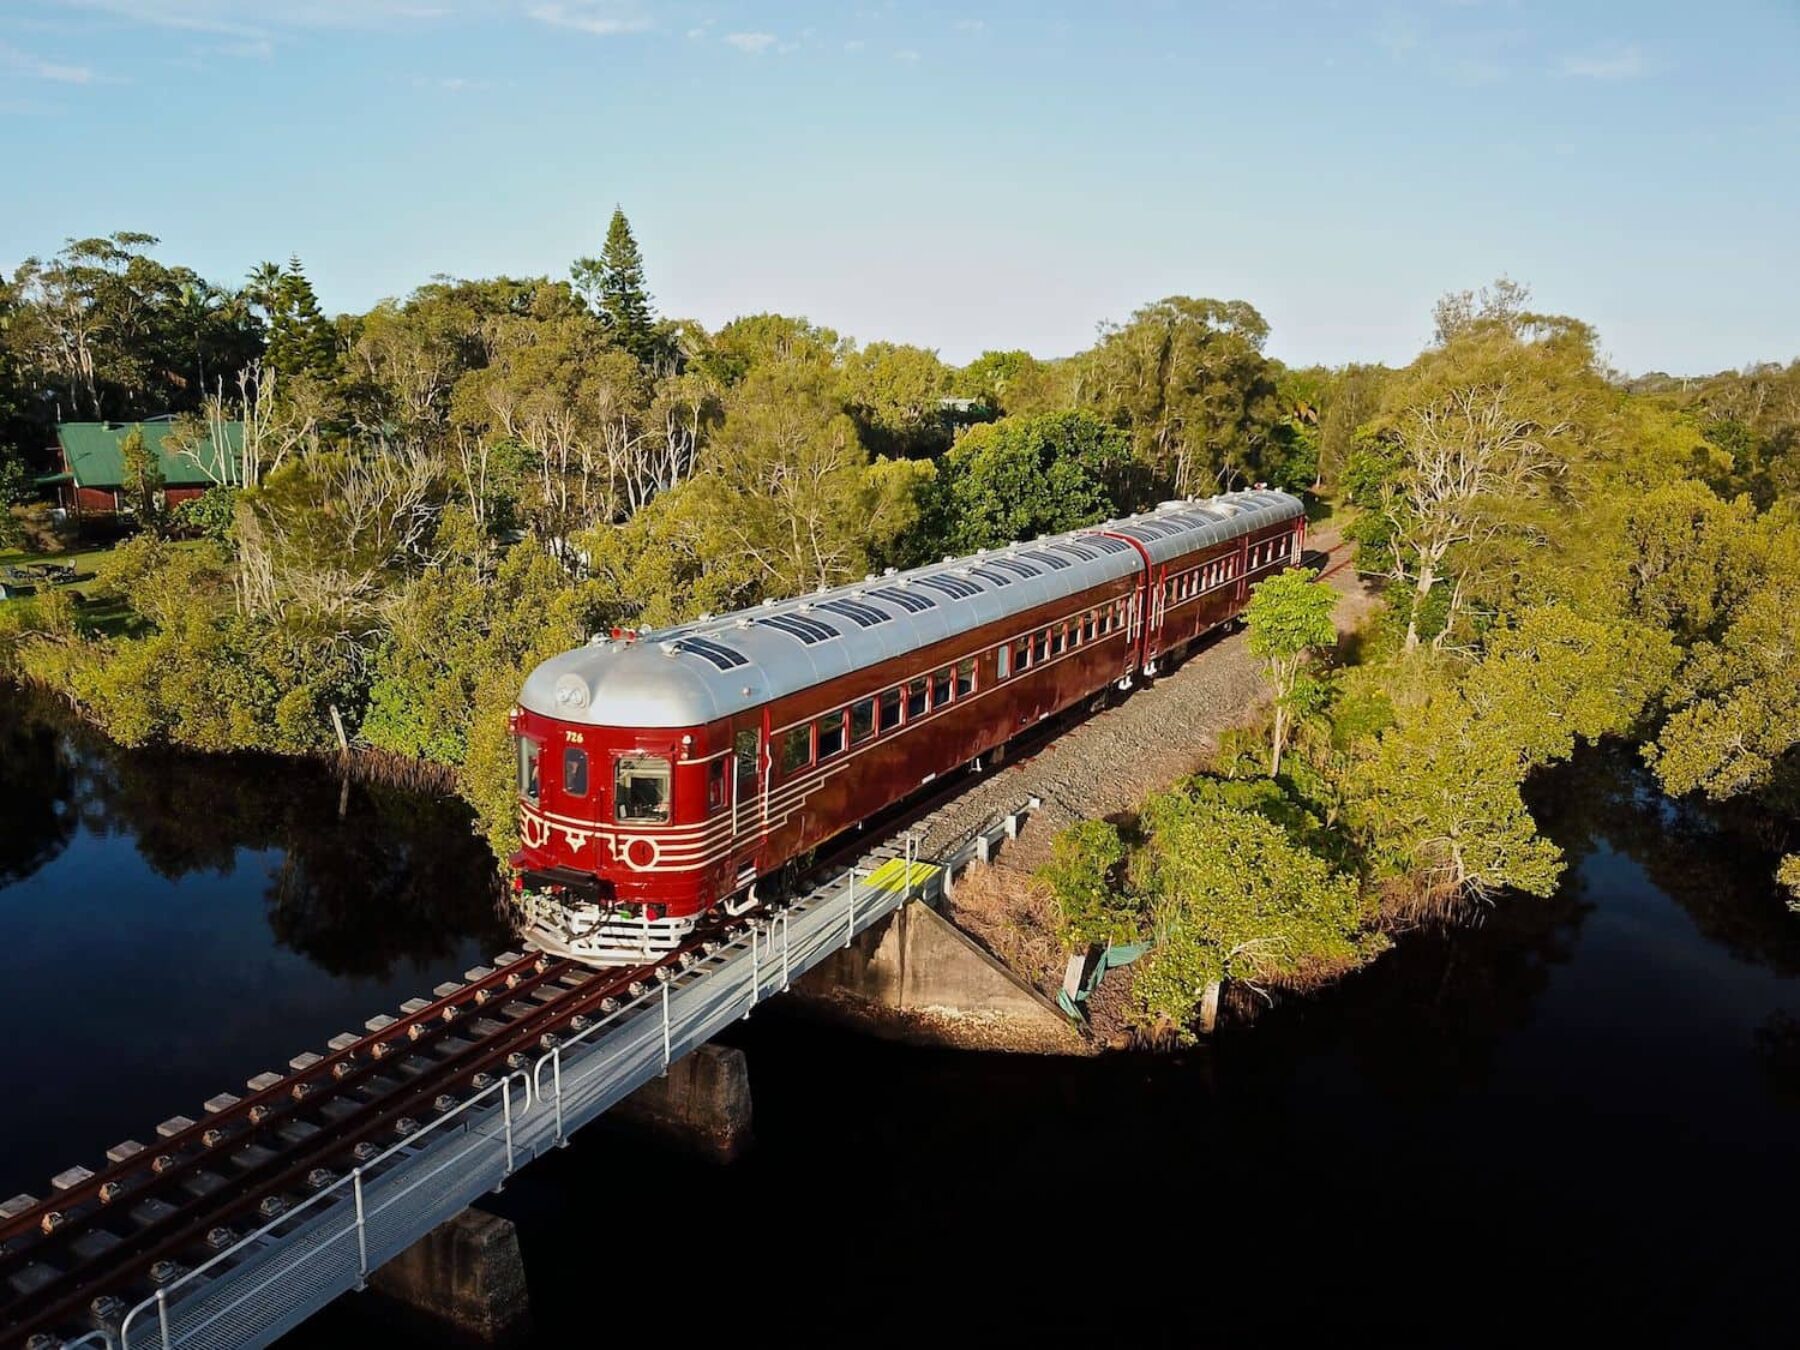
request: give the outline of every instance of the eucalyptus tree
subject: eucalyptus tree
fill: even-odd
[[[1182,495],[1235,488],[1262,477],[1271,429],[1279,419],[1274,368],[1262,351],[1270,330],[1264,318],[1248,303],[1174,296],[1140,308],[1126,324],[1104,326],[1098,345],[1080,359],[1079,402],[1128,428],[1138,453]]]

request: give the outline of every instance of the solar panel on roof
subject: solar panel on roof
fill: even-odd
[[[755,624],[777,629],[797,638],[806,646],[840,636],[838,630],[818,620],[796,614],[789,613],[770,616],[753,620]]]
[[[961,578],[944,575],[936,575],[916,578],[915,585],[929,587],[953,598],[970,598],[981,594],[981,588]]]
[[[1041,550],[1027,550],[1020,556],[1042,562],[1054,570],[1061,570],[1069,568],[1073,565],[1069,560]]]
[[[1031,578],[1041,574],[1039,569],[1021,562],[1014,558],[1000,558],[991,560],[991,565],[1012,572],[1021,578]]]
[[[869,597],[897,605],[911,613],[919,613],[936,607],[936,602],[930,597],[896,587],[884,587],[868,591]]]
[[[1083,560],[1093,560],[1097,558],[1098,554],[1082,545],[1067,541],[1046,545],[1046,550],[1058,550],[1069,553]]]
[[[675,650],[700,656],[721,670],[727,670],[748,664],[748,659],[735,650],[704,638],[692,637],[677,640],[672,644]]]
[[[868,628],[891,621],[892,616],[874,606],[847,599],[834,599],[820,602],[817,607],[853,620],[861,627]]]
[[[1132,551],[1130,545],[1121,540],[1104,535],[1083,535],[1084,542],[1110,553],[1127,552]]]
[[[969,568],[971,575],[978,577],[998,587],[1002,587],[1010,585],[1013,579],[1004,572],[996,568],[985,565],[979,565]]]

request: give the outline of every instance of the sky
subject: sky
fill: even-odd
[[[1092,344],[1098,326],[1170,293],[1251,301],[1271,324],[1270,353],[1294,364],[1409,360],[1429,337],[1434,298],[1506,274],[1531,286],[1538,308],[1589,320],[1619,370],[1702,373],[1800,354],[1800,1],[1239,0],[995,3],[720,3],[641,0],[0,0],[0,269],[56,250],[64,239],[133,228],[159,236],[158,256],[234,286],[261,259],[301,258],[327,310],[360,310],[438,275],[565,275],[572,258],[597,252],[615,203],[633,222],[659,311],[715,326],[742,312],[798,313],[859,339],[915,342],[960,363],[991,347],[1060,356]]]

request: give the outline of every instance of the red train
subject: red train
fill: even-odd
[[[602,965],[637,963],[674,948],[717,905],[737,912],[812,849],[947,772],[1000,749],[1023,729],[1114,684],[1120,686],[1239,613],[1255,580],[1299,561],[1304,535],[1303,504],[1285,492],[1251,491],[1164,505],[1154,512],[716,617],[657,632],[617,633],[547,661],[528,676],[512,719],[519,765],[521,849],[511,860],[525,933],[545,950]]]

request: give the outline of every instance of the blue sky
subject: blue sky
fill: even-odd
[[[75,236],[132,227],[162,236],[161,255],[233,284],[259,259],[301,256],[328,309],[361,308],[434,275],[563,274],[571,257],[595,251],[615,201],[634,222],[660,309],[711,324],[758,309],[804,314],[859,338],[920,342],[959,362],[990,346],[1062,355],[1090,344],[1097,324],[1171,292],[1251,300],[1272,323],[1271,353],[1290,361],[1407,360],[1427,337],[1433,298],[1505,273],[1532,285],[1540,306],[1589,319],[1619,368],[1699,372],[1800,353],[1800,4],[1793,0],[1339,3],[1224,0],[1195,3],[674,3],[616,0],[0,0],[0,268]]]

